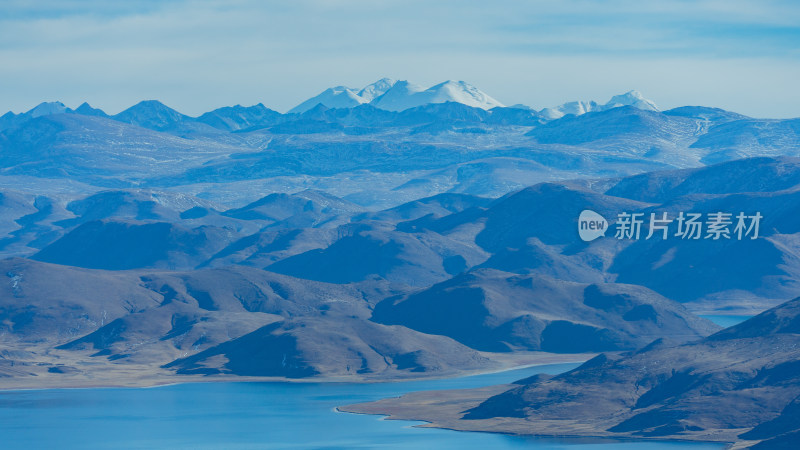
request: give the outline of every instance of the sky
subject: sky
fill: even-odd
[[[42,101],[60,101],[73,108],[85,101],[114,114],[142,100],[157,99],[184,113],[195,116],[220,106],[263,104],[282,113],[330,86],[342,85],[359,88],[383,77],[402,79],[427,87],[449,79],[469,82],[506,105],[521,103],[538,109],[576,100],[606,101],[613,95],[636,89],[663,109],[686,105],[715,106],[755,117],[779,118],[800,117],[800,1],[681,0],[611,0],[607,1],[469,0],[311,0],[273,1],[241,0],[107,2],[98,0],[4,0],[0,6],[0,111],[24,112]]]

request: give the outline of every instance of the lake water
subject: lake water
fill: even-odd
[[[404,449],[576,449],[580,450],[643,449],[722,449],[722,445],[655,442],[613,442],[605,440],[564,440],[521,438],[488,433],[473,433],[414,427],[418,422],[384,420],[378,416],[339,413],[333,409],[337,406],[395,396],[411,391],[478,387],[509,382],[541,372],[558,373],[574,368],[578,364],[555,364],[499,373],[440,380],[372,384],[338,383],[198,383],[145,388],[58,389],[22,391],[0,391],[0,449],[72,448],[91,449],[101,448],[256,449],[260,448],[325,449],[399,448]]]
[[[716,324],[726,328],[736,325],[754,316],[730,315],[700,315],[700,316],[713,322]]]

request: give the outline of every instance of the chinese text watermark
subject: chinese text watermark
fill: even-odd
[[[671,218],[668,212],[635,213],[623,212],[617,215],[616,222],[615,238],[620,240],[625,239],[637,240],[642,239],[648,240],[656,236],[664,240],[674,237],[686,240],[708,239],[712,240],[731,239],[758,239],[760,223],[763,217],[760,212],[749,214],[742,212],[736,214],[725,212],[698,213],[690,212],[680,212]],[[609,223],[599,214],[590,210],[584,210],[580,215],[578,221],[578,229],[581,239],[588,242],[605,235]],[[643,231],[642,228],[646,223],[647,229]]]

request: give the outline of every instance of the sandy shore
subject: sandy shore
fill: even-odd
[[[723,444],[731,448],[743,448],[741,440],[733,447],[731,443],[737,440],[736,434],[744,430],[707,430],[703,433],[661,436],[650,438],[606,431],[613,424],[600,421],[555,420],[536,420],[535,422],[525,418],[502,417],[476,420],[461,420],[464,412],[477,406],[488,398],[511,389],[514,385],[506,384],[473,389],[414,392],[398,397],[385,399],[377,401],[337,407],[338,411],[348,413],[382,415],[388,420],[422,421],[427,423],[416,426],[424,428],[438,428],[461,431],[499,433],[512,435],[560,438],[600,438],[620,440],[651,440],[660,441],[709,442]]]
[[[177,375],[156,366],[93,363],[92,370],[70,373],[52,373],[47,370],[51,365],[24,364],[0,371],[0,391],[58,389],[147,388],[186,383],[239,382],[343,383],[362,383],[395,382],[459,377],[507,371],[549,364],[576,363],[590,359],[595,354],[577,354],[571,355],[531,352],[510,354],[485,354],[501,364],[497,370],[467,371],[427,376],[416,374],[399,377],[335,376],[295,379],[279,377],[255,377],[231,375]],[[483,420],[461,420],[463,412],[476,406],[487,398],[510,389],[513,385],[506,384],[463,390],[413,392],[396,398],[389,398],[373,402],[336,407],[337,411],[347,413],[384,415],[389,420],[406,420],[427,422],[417,426],[448,429],[456,431],[472,431],[554,437],[578,437],[630,439],[635,437],[606,432],[609,424],[571,421],[539,421],[535,424],[525,419],[513,418],[498,418]],[[675,440],[729,443],[736,438],[728,430],[692,436],[660,437],[656,440]],[[741,448],[741,442],[732,448]]]
[[[483,354],[499,364],[496,369],[479,371],[464,371],[428,374],[392,372],[387,376],[353,375],[337,375],[300,378],[239,376],[234,374],[212,375],[180,375],[156,366],[80,360],[70,361],[59,360],[58,365],[44,361],[30,361],[0,366],[0,390],[64,389],[71,388],[143,388],[185,383],[232,382],[340,383],[344,382],[357,383],[395,382],[459,377],[507,371],[540,365],[582,362],[594,356],[594,354],[573,354],[569,355],[538,352],[522,352],[509,354],[487,353]],[[51,372],[53,367],[78,368],[64,373]]]

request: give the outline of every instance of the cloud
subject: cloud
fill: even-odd
[[[430,85],[446,79],[465,79],[506,103],[524,103],[542,107],[580,98],[604,100],[611,95],[636,87],[664,107],[712,101],[711,106],[729,106],[742,113],[754,115],[799,116],[800,95],[790,80],[800,78],[800,8],[791,2],[699,1],[528,1],[356,1],[298,0],[290,2],[231,1],[107,2],[94,1],[36,2],[11,1],[0,6],[0,88],[5,109],[24,110],[43,100],[59,99],[73,105],[87,100],[114,113],[142,99],[157,98],[191,115],[222,105],[263,103],[282,111],[332,85],[362,86],[384,75]]]

